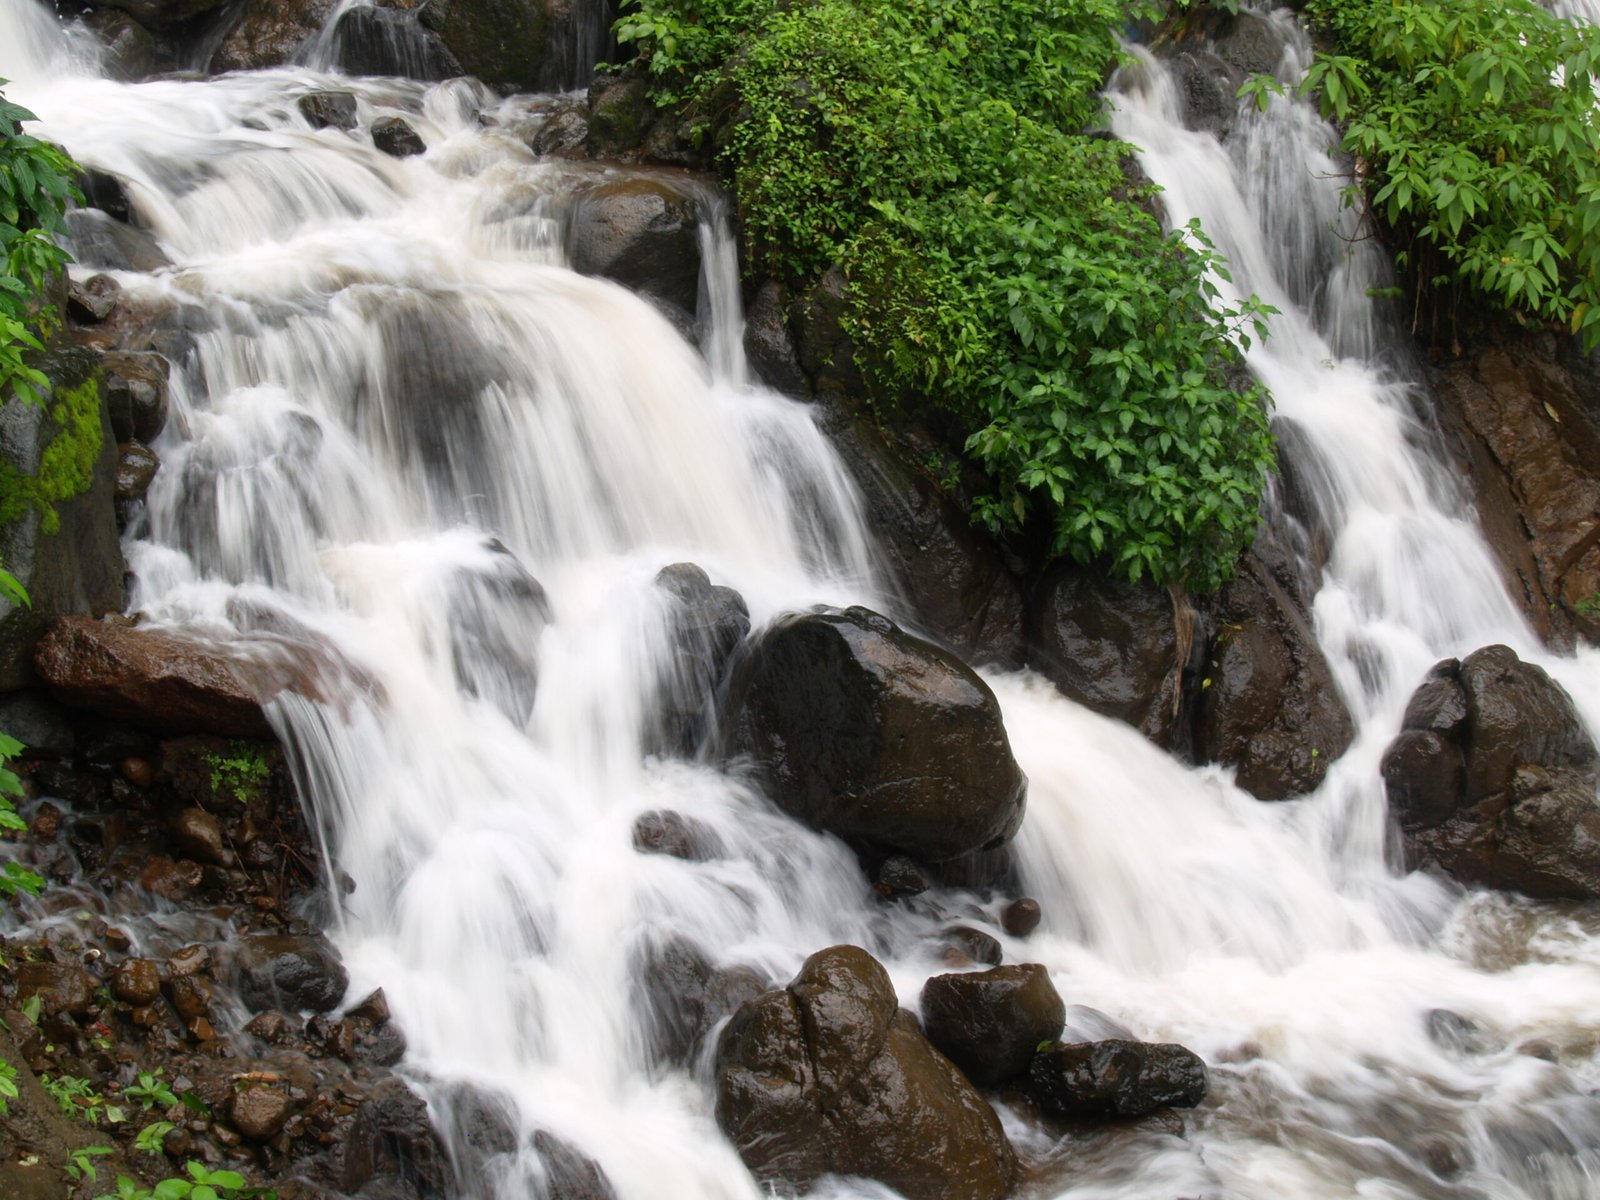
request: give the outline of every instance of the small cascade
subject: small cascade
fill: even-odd
[[[270,709],[325,844],[328,872],[354,881],[330,919],[357,998],[381,984],[409,1045],[403,1065],[453,1149],[461,1200],[527,1200],[552,1190],[535,1136],[550,1134],[595,1160],[620,1200],[755,1200],[762,1192],[716,1127],[706,1073],[663,1068],[652,1055],[652,962],[686,941],[711,962],[782,982],[817,948],[846,941],[872,948],[907,1005],[942,963],[929,937],[952,910],[1001,940],[1007,961],[1045,964],[1080,1028],[1186,1043],[1208,1060],[1214,1096],[1177,1137],[1153,1127],[1067,1148],[1008,1108],[1008,1130],[1037,1164],[1026,1195],[1079,1200],[1203,1194],[1237,1200],[1587,1199],[1600,1175],[1599,924],[1591,913],[1460,891],[1391,868],[1378,763],[1410,691],[1435,660],[1500,640],[1550,669],[1600,730],[1600,672],[1594,658],[1545,655],[1506,596],[1464,496],[1442,468],[1397,342],[1364,293],[1386,277],[1376,248],[1352,236],[1327,127],[1289,100],[1239,115],[1230,144],[1184,130],[1164,66],[1145,55],[1116,82],[1114,128],[1137,145],[1174,221],[1197,215],[1232,265],[1235,285],[1282,310],[1249,364],[1271,388],[1324,554],[1308,558],[1318,634],[1360,731],[1314,797],[1262,805],[1216,768],[1189,769],[1026,673],[991,678],[1030,791],[1018,865],[1047,917],[1026,943],[1004,935],[994,898],[945,890],[929,905],[880,903],[846,846],[783,817],[738,774],[663,750],[662,709],[702,704],[704,681],[683,670],[663,568],[690,561],[743,598],[754,626],[818,603],[892,609],[854,488],[807,407],[753,385],[743,352],[737,259],[726,206],[700,195],[698,349],[645,298],[569,269],[567,224],[598,169],[534,155],[515,134],[549,99],[496,97],[475,84],[330,74],[331,56],[278,71],[122,85],[98,77],[32,0],[0,0],[0,75],[81,162],[117,174],[170,266],[114,272],[127,298],[189,334],[145,516],[126,542],[135,607],[155,622],[249,645],[287,639],[324,667],[318,698],[285,692]],[[721,849],[704,862],[634,852],[635,821],[661,811],[693,814]],[[355,95],[355,130],[312,129],[295,101],[330,88]],[[403,117],[427,152],[395,160],[372,145],[373,123]],[[512,1132],[493,1154],[476,1142],[472,1115],[488,1107]],[[817,1195],[882,1200],[881,1186],[833,1179]],[[1285,16],[1288,80],[1309,52]]]

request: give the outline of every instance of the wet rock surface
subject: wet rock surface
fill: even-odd
[[[420,11],[423,24],[433,32],[463,72],[507,93],[536,90],[543,79],[551,32],[550,0],[433,0]]]
[[[1004,843],[1017,831],[1023,816],[1026,781],[1012,756],[994,695],[978,676],[947,651],[904,633],[889,620],[860,607],[787,616],[760,633],[733,674],[723,721],[723,744],[731,753],[749,756],[768,796],[791,816],[850,840],[933,863]]]
[[[751,630],[747,606],[742,596],[732,588],[713,584],[703,569],[693,563],[675,563],[661,569],[654,583],[669,597],[667,613],[672,639],[671,660],[657,688],[654,747],[660,753],[693,753],[713,727],[713,700],[733,656]]]
[[[880,1180],[910,1200],[996,1200],[1010,1191],[1017,1161],[993,1111],[952,1064],[930,1046],[909,1014],[901,1012],[884,969],[861,948],[841,945],[813,954],[787,988],[767,992],[739,1009],[718,1040],[716,1055],[717,1119],[757,1178],[777,1185],[805,1187],[827,1172]]]
[[[929,1041],[979,1087],[992,1087],[1025,1074],[1041,1042],[1053,1042],[1062,1032],[1066,1011],[1064,1002],[1051,982],[1047,969],[1037,963],[995,967],[987,971],[933,976],[924,986],[920,1003],[923,1029]]]
[[[1044,1111],[1060,1116],[1106,1118],[1142,1116],[1167,1107],[1194,1107],[1204,1099],[1207,1089],[1207,1073],[1203,1062],[1187,1048],[1172,1043],[1147,1043],[1113,1039],[1103,1041],[1059,1044],[1038,1052],[1028,1070],[1028,1092]]]
[[[1600,899],[1600,802],[1596,801],[1597,751],[1567,695],[1539,666],[1523,662],[1508,647],[1491,645],[1463,659],[1438,663],[1409,702],[1400,733],[1385,752],[1382,768],[1389,801],[1415,859],[1433,863],[1463,882],[1505,888],[1548,899]]]
[[[694,189],[665,178],[637,176],[604,183],[581,196],[574,207],[568,238],[569,262],[578,273],[605,277],[692,316],[697,306],[700,264],[697,203]]]

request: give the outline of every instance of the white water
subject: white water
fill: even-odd
[[[499,103],[465,85],[338,80],[359,93],[361,122],[403,113],[429,145],[426,156],[395,162],[358,137],[306,128],[292,99],[331,80],[309,70],[127,86],[96,79],[88,60],[67,60],[32,0],[0,0],[0,76],[81,161],[119,173],[175,267],[118,277],[131,294],[182,305],[206,326],[177,391],[145,531],[128,546],[143,611],[255,645],[295,635],[326,661],[327,704],[288,696],[272,715],[304,760],[302,782],[329,834],[329,857],[356,881],[335,930],[359,995],[381,983],[410,1042],[406,1067],[443,1118],[460,1080],[501,1093],[525,1129],[550,1129],[595,1157],[627,1200],[760,1195],[711,1120],[707,1079],[647,1066],[635,965],[644,949],[677,934],[782,982],[816,948],[852,940],[882,956],[908,1005],[936,965],[932,908],[885,910],[844,848],[782,819],[734,778],[644,755],[650,700],[670,663],[657,568],[687,558],[745,595],[755,621],[814,602],[886,604],[845,477],[801,406],[744,385],[732,253],[714,215],[707,221],[704,360],[644,301],[563,269],[560,217],[590,172],[544,161],[476,118]],[[1600,676],[1591,660],[1545,658],[1510,606],[1462,501],[1429,460],[1403,384],[1387,376],[1362,292],[1374,267],[1322,248],[1338,215],[1328,132],[1291,105],[1245,121],[1232,154],[1273,170],[1240,183],[1230,154],[1177,126],[1157,67],[1119,99],[1118,131],[1140,144],[1176,218],[1200,214],[1240,281],[1285,311],[1252,361],[1310,447],[1332,538],[1316,624],[1363,732],[1317,796],[1298,804],[1259,805],[1216,770],[1188,770],[1027,676],[994,679],[1031,792],[1019,857],[1047,924],[1006,959],[1046,962],[1068,1003],[1096,1008],[1142,1037],[1188,1043],[1212,1064],[1213,1095],[1180,1140],[1154,1132],[1062,1153],[1016,1119],[1011,1131],[1042,1164],[1030,1195],[1067,1197],[1593,1197],[1599,1165],[1600,920],[1391,874],[1377,761],[1411,689],[1436,658],[1504,640],[1549,666],[1600,729]],[[629,842],[634,817],[672,807],[714,824],[727,852],[708,864],[637,855]],[[531,1155],[461,1180],[462,1197],[542,1195]],[[1483,1044],[1452,1051],[1427,1038],[1426,1013],[1438,1007],[1477,1021]],[[517,596],[526,571],[548,592],[549,622]],[[1560,1066],[1516,1051],[1535,1037],[1558,1049]],[[1452,1179],[1428,1169],[1442,1146],[1465,1165]],[[880,1197],[883,1190],[841,1181],[829,1194]],[[1325,267],[1294,269],[1309,245]]]

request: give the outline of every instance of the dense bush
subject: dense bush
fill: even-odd
[[[1046,522],[1056,553],[1105,562],[1122,574],[1208,590],[1226,577],[1256,528],[1260,492],[1272,458],[1262,391],[1243,376],[1236,341],[1259,313],[1221,308],[1207,275],[1216,258],[1196,228],[1164,233],[1126,169],[1127,147],[1095,131],[1126,8],[1113,0],[829,0],[789,5],[753,0],[640,0],[617,26],[620,38],[637,43],[669,99],[706,94],[731,79],[741,104],[726,155],[754,268],[803,287],[836,262],[851,280],[849,317],[864,371],[879,400],[938,404],[956,419],[966,453],[986,470],[993,488],[977,502],[978,516],[998,530]]]
[[[1390,0],[1311,0],[1307,10],[1336,40],[1339,53],[1321,56],[1306,79],[1306,89],[1319,92],[1324,114],[1344,123],[1343,146],[1368,168],[1367,200],[1388,230],[1418,300],[1420,316],[1446,302],[1454,289],[1466,289],[1527,319],[1567,323],[1591,348],[1600,342],[1600,130],[1595,118],[1596,80],[1600,75],[1600,31],[1561,20],[1531,0],[1499,0],[1492,4],[1444,4]]]

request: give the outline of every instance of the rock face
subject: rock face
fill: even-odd
[[[754,758],[757,777],[778,806],[799,819],[868,847],[934,863],[1007,841],[1021,824],[1027,781],[1013,759],[993,693],[977,675],[947,651],[909,635],[878,614],[856,607],[785,616],[762,633],[733,673],[723,719],[725,748]]]
[[[272,737],[255,693],[243,683],[238,664],[213,648],[163,632],[78,616],[58,618],[38,644],[34,657],[35,667],[60,702],[159,732],[189,733],[194,732],[243,737]]]
[[[636,176],[607,183],[584,194],[573,208],[567,252],[574,271],[605,277],[693,316],[697,305],[700,263],[697,208],[693,192],[661,178]]]
[[[1028,661],[1069,698],[1101,714],[1124,721],[1161,746],[1170,748],[1178,725],[1177,698],[1182,669],[1172,601],[1166,592],[1149,583],[1133,584],[1063,561],[1048,571],[1037,588],[1030,620]]]
[[[1263,800],[1282,800],[1314,790],[1354,737],[1354,724],[1309,626],[1290,593],[1253,551],[1242,561],[1240,572],[1209,605],[1215,631],[1207,650],[1195,716],[1194,751],[1196,759],[1237,766],[1237,783]]]
[[[824,428],[845,461],[865,500],[869,523],[908,611],[923,629],[971,663],[1016,667],[1023,661],[1023,603],[1021,589],[995,544],[978,531],[937,484],[912,466],[913,455],[891,446],[869,421],[845,405],[829,403]]]
[[[213,72],[266,69],[287,64],[297,50],[320,30],[336,6],[336,0],[245,0],[239,16],[211,59],[210,68]]]
[[[824,1173],[856,1175],[879,1180],[911,1200],[996,1200],[1008,1193],[1017,1165],[995,1114],[959,1072],[922,1037],[913,1018],[898,1009],[894,992],[884,969],[859,947],[838,946],[813,954],[786,989],[769,991],[740,1008],[720,1037],[716,1052],[717,1120],[752,1171],[763,1181],[804,1188]]]
[[[245,936],[234,948],[231,963],[241,998],[248,1005],[258,1010],[276,1008],[323,1012],[334,1008],[342,999],[350,980],[330,943],[323,937],[265,934]]]
[[[992,1087],[1025,1073],[1041,1042],[1052,1042],[1061,1034],[1066,1014],[1064,1002],[1050,980],[1047,969],[1037,963],[995,967],[987,971],[933,976],[924,986],[921,997],[922,1025],[930,1042],[960,1068],[970,1081],[981,1087]]]
[[[1574,633],[1600,638],[1600,614],[1584,603],[1600,593],[1600,385],[1592,362],[1579,356],[1568,339],[1516,332],[1501,334],[1445,367],[1433,381],[1434,408],[1471,477],[1476,506],[1484,533],[1501,562],[1513,595],[1521,599],[1526,616],[1543,635],[1565,641]]]
[[[550,12],[549,0],[431,0],[422,11],[422,23],[435,33],[463,71],[505,92],[534,90],[540,81],[548,51]]]
[[[1409,702],[1401,732],[1386,751],[1382,768],[1390,804],[1416,857],[1431,860],[1462,882],[1509,888],[1540,898],[1600,899],[1600,803],[1596,802],[1597,752],[1566,694],[1541,668],[1521,661],[1508,647],[1491,645],[1461,660],[1447,660],[1435,666]]]
[[[1207,1089],[1207,1072],[1201,1059],[1183,1046],[1168,1043],[1156,1044],[1114,1039],[1104,1041],[1060,1044],[1037,1053],[1029,1069],[1029,1092],[1042,1108],[1057,1115],[1079,1117],[1138,1117],[1166,1107],[1194,1107],[1204,1099]]]

